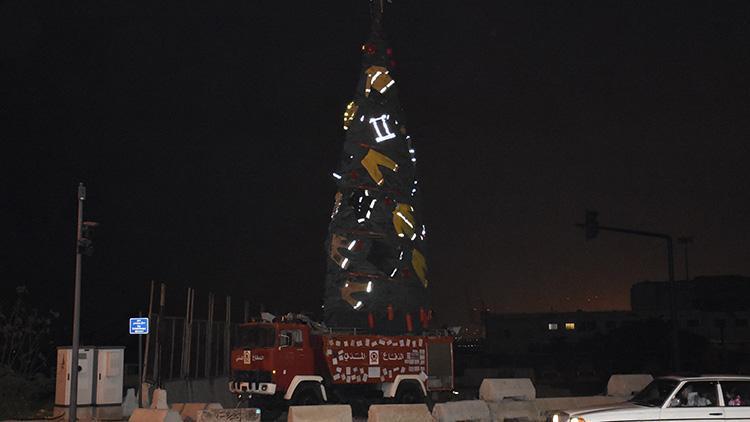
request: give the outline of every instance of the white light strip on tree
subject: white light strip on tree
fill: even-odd
[[[395,82],[394,80],[391,80],[389,83],[380,90],[378,91],[382,94],[386,92]]]
[[[411,228],[413,229],[414,227],[412,223],[399,211],[396,214]],[[413,212],[413,209],[412,210]]]

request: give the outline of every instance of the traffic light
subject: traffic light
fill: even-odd
[[[599,229],[599,224],[597,218],[599,212],[587,210],[585,214],[585,224],[584,222],[585,235],[586,241],[597,237]]]
[[[94,229],[100,224],[96,222],[86,221],[82,223],[80,236],[78,240],[78,252],[83,255],[90,256],[93,254],[93,240]]]

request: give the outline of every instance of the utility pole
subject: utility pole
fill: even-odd
[[[676,291],[675,287],[673,245],[673,240],[671,235],[660,233],[598,225],[598,213],[594,211],[586,211],[585,219],[585,223],[575,224],[579,227],[584,228],[587,240],[593,239],[597,236],[599,231],[608,231],[650,237],[660,238],[666,241],[668,264],[669,310],[671,323],[672,351],[672,370],[679,371],[680,367],[680,358],[678,336],[678,323],[676,315],[675,297]]]
[[[689,276],[688,255],[688,244],[693,242],[693,236],[686,236],[684,237],[679,237],[678,242],[682,244],[684,248],[684,254],[685,276],[685,280],[688,281],[690,280]]]
[[[74,294],[74,303],[73,326],[70,370],[71,372],[70,380],[69,409],[69,418],[70,422],[76,422],[77,416],[78,370],[79,366],[79,338],[80,316],[80,297],[81,283],[82,261],[82,253],[80,245],[83,222],[83,207],[86,196],[86,189],[83,183],[79,183],[77,195],[78,199],[76,246],[75,281]]]
[[[138,335],[138,387],[137,389],[139,401],[138,405],[139,409],[141,406],[140,399],[141,395],[143,372],[143,356],[142,339],[142,335]],[[140,319],[142,316],[142,311],[139,311],[138,316]]]

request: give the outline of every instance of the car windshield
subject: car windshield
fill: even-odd
[[[667,399],[674,390],[678,383],[678,380],[666,379],[656,379],[649,384],[641,391],[634,396],[630,401],[636,404],[647,406],[662,406]]]
[[[247,349],[273,347],[275,344],[275,331],[272,325],[252,325],[252,326],[239,327],[239,333],[237,345],[235,346]]]

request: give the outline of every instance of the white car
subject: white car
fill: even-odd
[[[556,413],[550,418],[551,422],[655,421],[684,422],[709,421],[750,421],[750,376],[713,376],[681,377],[671,376],[657,378],[627,402],[605,406],[600,406],[570,410]]]

